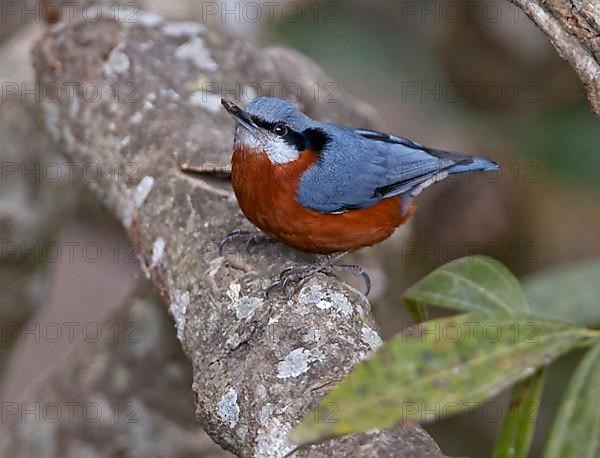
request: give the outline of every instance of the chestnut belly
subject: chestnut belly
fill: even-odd
[[[339,251],[354,250],[367,246],[373,245],[386,239],[393,234],[397,227],[410,217],[410,212],[402,217],[401,205],[395,197],[380,202],[376,205],[367,209],[353,210],[340,214],[325,214],[302,208],[297,208],[293,205],[285,204],[286,208],[274,207],[268,209],[242,208],[246,217],[267,234],[297,249],[308,252],[325,254]]]
[[[301,175],[315,159],[314,153],[304,151],[298,160],[283,166],[274,166],[264,154],[258,154],[244,150],[234,150],[232,165],[232,184],[241,210],[250,221],[268,235],[302,251],[324,254],[361,248],[381,242],[390,236],[396,228],[410,218],[414,210],[412,206],[403,214],[401,197],[386,198],[370,208],[352,210],[338,214],[321,213],[304,207],[297,201],[297,191]]]
[[[353,210],[340,214],[330,214],[320,213],[303,207],[294,200],[285,198],[266,199],[262,202],[238,196],[239,205],[246,217],[266,234],[302,251],[324,254],[357,249],[378,243],[391,236],[397,227],[410,218],[414,209],[412,206],[407,213],[403,215],[399,198],[392,198],[384,200],[370,208]],[[263,205],[268,201],[269,205]]]

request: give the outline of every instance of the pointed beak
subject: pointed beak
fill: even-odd
[[[229,114],[239,123],[250,130],[258,129],[258,126],[255,124],[247,113],[234,103],[223,98],[221,100],[222,104]]]

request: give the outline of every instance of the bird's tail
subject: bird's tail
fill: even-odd
[[[488,158],[483,156],[473,156],[465,154],[451,152],[429,148],[427,151],[432,154],[440,158],[454,162],[454,165],[444,167],[444,170],[451,174],[455,174],[478,171],[496,171],[500,170],[499,165],[495,162]]]
[[[447,169],[450,174],[456,174],[477,171],[499,171],[500,167],[497,163],[488,158],[481,156],[462,156],[462,158],[454,165]]]

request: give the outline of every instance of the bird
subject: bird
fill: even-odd
[[[324,255],[315,265],[288,267],[267,290],[267,294],[277,288],[288,289],[302,280],[319,272],[328,273],[344,269],[365,279],[367,295],[371,284],[368,274],[358,266],[335,263],[348,252],[379,243],[391,236],[398,227],[408,221],[417,209],[412,200],[428,187],[452,175],[470,172],[499,171],[499,165],[486,157],[455,153],[427,147],[408,139],[369,129],[356,128],[315,120],[305,114],[289,101],[274,97],[257,97],[243,108],[224,98],[220,102],[235,122],[231,172],[232,187],[242,212],[251,223],[260,229],[262,235],[238,229],[233,231],[219,243],[219,252],[232,238],[247,237],[250,243],[265,235],[301,251]]]

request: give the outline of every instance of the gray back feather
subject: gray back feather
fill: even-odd
[[[327,132],[330,140],[321,154],[320,161],[312,166],[302,177],[298,195],[300,203],[306,207],[323,212],[337,212],[357,208],[370,207],[385,198],[407,193],[433,175],[456,164],[457,161],[448,157],[438,157],[419,145],[404,139],[396,143],[368,138],[360,134],[364,131],[345,128],[333,125],[325,125],[321,127]]]

